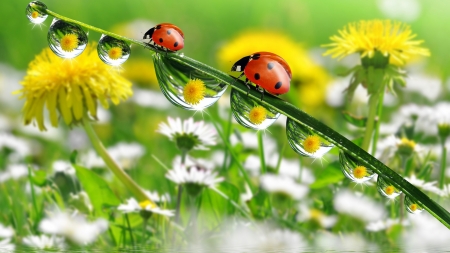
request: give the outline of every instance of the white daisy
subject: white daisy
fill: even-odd
[[[63,173],[70,176],[75,176],[76,170],[75,172],[75,168],[72,165],[72,164],[66,161],[60,160],[55,160],[52,165],[53,171],[55,173]]]
[[[168,124],[161,122],[157,131],[164,135],[168,136],[170,140],[174,141],[180,150],[188,151],[193,149],[204,150],[208,150],[207,146],[212,146],[216,144],[216,130],[209,124],[207,124],[203,121],[194,122],[193,117],[183,121],[179,118],[175,119],[168,117]]]
[[[444,196],[446,192],[440,189],[436,186],[437,182],[438,181],[433,181],[427,182],[421,179],[418,179],[415,174],[412,174],[411,176],[403,178],[413,185],[425,191],[431,192],[436,194],[439,195]]]
[[[217,177],[217,173],[198,165],[194,165],[189,167],[178,163],[179,164],[174,164],[174,168],[166,173],[166,178],[167,178],[175,183],[180,185],[183,184],[193,184],[201,186],[212,187],[217,183],[223,181],[223,178]]]
[[[33,236],[28,236],[24,238],[23,238],[22,242],[26,245],[33,248],[42,249],[61,249],[65,248],[64,238],[63,237],[51,236],[43,235],[37,236],[31,235]]]
[[[39,229],[44,233],[55,235],[62,236],[76,244],[83,245],[89,244],[95,241],[100,234],[107,230],[108,226],[108,222],[103,219],[98,219],[92,222],[86,220],[85,216],[81,215],[77,213],[70,214],[65,212],[58,211],[51,214],[46,218],[41,221],[39,225]]]
[[[11,225],[7,227],[0,223],[0,238],[9,238],[13,236],[14,234],[14,230]]]
[[[1,252],[13,252],[15,249],[15,245],[11,243],[11,238],[5,238],[7,239],[0,240],[0,248]]]
[[[296,183],[293,178],[285,176],[278,175],[272,174],[263,174],[260,179],[261,187],[266,191],[270,193],[276,193],[286,195],[291,197],[295,200],[299,200],[306,196],[309,190],[307,186]]]
[[[137,143],[126,143],[120,142],[115,145],[108,148],[107,149],[108,152],[114,161],[115,161],[124,169],[130,169],[134,167],[136,163],[145,153],[145,148],[141,145]],[[100,158],[94,150],[90,150],[81,157],[80,161],[88,168],[102,168],[107,167],[102,158]]]
[[[341,190],[335,195],[334,200],[334,207],[337,212],[347,214],[354,217],[366,222],[376,221],[382,219],[385,215],[385,210],[383,206],[366,196],[358,196],[354,193],[348,190]]]
[[[301,204],[299,207],[299,212],[297,216],[297,221],[302,222],[308,221],[309,220],[316,221],[321,227],[326,228],[331,228],[337,221],[337,217],[334,215],[329,216],[324,214],[323,212],[317,209],[312,208],[314,209],[308,208],[305,204]]]
[[[24,139],[20,138],[8,133],[2,132],[0,132],[0,150],[4,148],[7,148],[18,154],[21,158],[23,158],[31,154],[31,145],[29,142]]]
[[[150,200],[156,203],[166,202],[170,202],[171,201],[170,194],[168,193],[163,194],[159,194],[159,193],[155,191],[151,192],[151,191],[144,190],[145,193]]]
[[[0,182],[4,182],[10,179],[17,180],[24,177],[28,175],[28,169],[26,165],[22,164],[8,164],[6,170],[2,172],[0,172]]]
[[[149,201],[145,201],[138,203],[136,199],[132,198],[131,198],[129,199],[128,199],[126,204],[122,204],[118,206],[118,210],[123,212],[124,213],[128,213],[146,211],[150,213],[154,213],[166,216],[173,216],[175,211],[171,210],[165,210],[160,208],[153,204]]]
[[[404,220],[401,224],[399,219],[387,219],[385,220],[381,220],[369,222],[366,226],[366,230],[373,232],[376,232],[386,230],[393,226],[394,225],[399,224],[406,225],[410,224],[408,220]]]

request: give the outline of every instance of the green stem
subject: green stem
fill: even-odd
[[[82,124],[94,148],[98,154],[103,159],[105,163],[110,169],[113,173],[126,187],[138,200],[139,202],[147,200],[151,202],[152,204],[156,206],[154,202],[150,200],[141,187],[114,161],[108,153],[106,149],[98,137],[88,119],[84,118]]]
[[[261,167],[261,174],[265,174],[267,171],[265,160],[264,149],[263,138],[262,133],[263,135],[263,131],[259,131],[257,132],[258,142],[259,152]]]
[[[445,182],[445,178],[446,162],[447,150],[445,145],[445,141],[443,141],[441,145],[442,145],[441,163],[440,169],[441,169],[440,173],[439,184],[440,189],[443,189]]]
[[[377,111],[375,124],[374,135],[372,145],[371,155],[375,155],[379,136],[379,130],[381,122],[381,118],[383,107],[384,96],[384,92],[381,92],[379,99],[378,105],[378,109]]]
[[[369,103],[369,112],[367,120],[365,133],[361,148],[365,150],[366,151],[368,151],[370,144],[372,138],[375,120],[377,111],[377,107],[379,98],[377,94],[373,94],[370,96]]]
[[[135,242],[132,230],[129,219],[128,214],[125,214],[125,216],[126,220],[129,233],[132,245],[135,246]]]
[[[432,215],[450,229],[450,213],[417,188],[407,181],[394,171],[372,156],[352,142],[344,137],[340,134],[306,113],[300,110],[291,104],[273,95],[266,94],[264,98],[260,103],[285,115],[294,121],[310,129],[326,140],[332,143],[338,148],[351,155],[362,164],[371,169],[381,176],[391,181],[396,188],[401,190],[407,196],[414,199]],[[256,100],[260,100],[260,92],[253,87],[249,90],[242,80],[239,80],[221,71],[188,57],[183,54],[168,52],[163,56],[192,68],[213,78],[220,82],[231,86],[238,91]],[[153,51],[159,52],[159,50],[149,47],[145,43],[129,39],[65,17],[46,9],[41,11],[63,20],[74,23],[97,32],[132,43],[139,45]],[[131,184],[129,189],[142,198],[145,196],[139,187],[135,188]],[[247,174],[238,161],[237,163],[243,174],[245,179],[249,184],[253,191],[255,190],[250,182]],[[237,156],[232,151],[231,146],[222,135],[222,137],[233,158],[237,161]],[[372,121],[376,112],[376,103],[372,101]],[[366,142],[366,151],[369,146],[370,142],[370,137]],[[105,153],[103,145],[97,148]],[[371,127],[373,130],[373,121]]]

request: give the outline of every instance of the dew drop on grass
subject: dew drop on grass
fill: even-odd
[[[102,35],[100,39],[97,47],[97,51],[100,59],[105,63],[112,66],[118,66],[125,62],[129,57],[131,53],[131,47],[124,41],[106,35]]]
[[[267,128],[275,122],[279,117],[280,113],[270,108],[265,107],[259,100],[251,98],[245,94],[233,89],[230,96],[230,104],[233,115],[237,122],[245,127],[257,130],[263,130]]]
[[[399,196],[402,192],[395,187],[391,182],[390,184],[390,180],[382,177],[383,176],[378,176],[377,181],[377,188],[381,195],[390,199],[394,199]]]
[[[354,157],[341,150],[339,154],[339,160],[341,165],[341,169],[344,175],[351,180],[356,183],[362,183],[366,182],[372,178],[374,177],[375,173],[374,171],[369,168],[368,168],[355,159]]]
[[[47,38],[50,48],[54,53],[60,57],[68,59],[73,58],[81,54],[86,47],[88,42],[88,38],[86,32],[80,27],[78,25],[69,23],[55,18],[52,23],[49,29]]]
[[[421,213],[424,209],[421,205],[411,198],[407,196],[405,196],[404,203],[406,208],[409,213],[416,214]]]
[[[47,9],[47,6],[43,3],[39,1],[33,1],[29,3],[26,8],[26,15],[29,20],[33,23],[36,24],[40,24],[44,22],[47,18],[48,16],[47,14],[42,12],[41,10],[43,9]]]
[[[316,158],[320,158],[332,149],[335,145],[328,143],[317,135],[314,131],[288,118],[286,124],[286,132],[288,141],[292,149],[299,154],[307,157]]]
[[[227,85],[191,67],[184,64],[178,60],[156,52],[153,57],[156,75],[162,92],[171,103],[184,109],[193,110],[202,110],[212,105],[222,96],[226,89]]]

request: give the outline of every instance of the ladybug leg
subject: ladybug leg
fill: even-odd
[[[250,92],[251,86],[249,85],[249,81],[248,78],[246,78],[245,83],[248,89],[247,92],[247,97],[249,94],[249,90]]]
[[[263,100],[264,96],[264,92],[265,90],[258,85],[256,85],[256,90],[260,92],[261,94],[261,102]]]

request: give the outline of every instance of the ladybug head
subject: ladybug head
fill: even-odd
[[[144,34],[143,39],[151,39],[155,29],[155,27],[154,27],[150,29]]]
[[[234,71],[240,72],[244,71],[244,69],[248,63],[250,59],[250,56],[246,56],[239,60],[232,66],[231,70]]]

